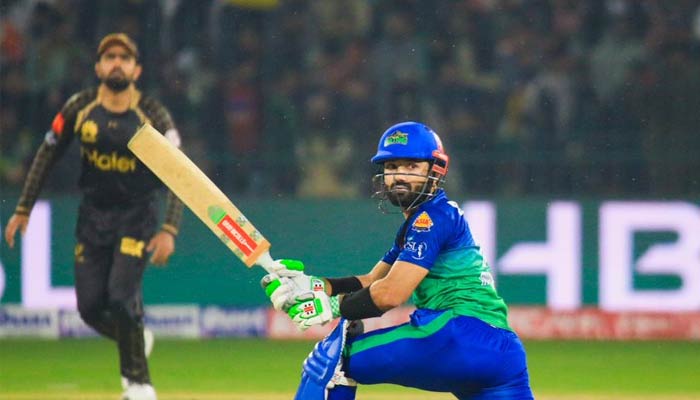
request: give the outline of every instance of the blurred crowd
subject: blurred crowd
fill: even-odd
[[[467,196],[544,196],[683,197],[700,195],[700,0],[470,0],[438,1],[416,0],[197,0],[56,0],[52,1],[4,0],[0,2],[0,186],[19,189],[36,149],[56,112],[71,93],[97,83],[93,71],[96,44],[105,33],[125,31],[139,43],[144,69],[139,88],[156,96],[170,109],[182,135],[186,151],[226,192],[254,196],[352,197],[370,194],[371,158],[383,128],[405,119],[425,121],[441,135],[452,163],[447,183],[451,191]],[[47,190],[56,192],[73,188],[78,164],[63,161],[54,169]]]

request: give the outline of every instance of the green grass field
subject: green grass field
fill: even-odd
[[[602,342],[528,341],[527,346],[533,388],[538,399],[595,400],[611,399],[678,400],[700,399],[700,342]],[[258,339],[197,340],[158,340],[150,363],[152,377],[161,400],[279,400],[292,398],[298,381],[301,362],[311,349],[314,343],[303,341],[270,341]],[[100,339],[47,341],[28,339],[0,340],[0,400],[53,400],[64,399],[117,400],[120,392],[117,355],[113,343]],[[454,398],[448,394],[428,393],[390,385],[362,386],[357,394],[359,400],[437,400]]]

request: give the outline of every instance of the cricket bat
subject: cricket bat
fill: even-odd
[[[272,273],[276,264],[272,259],[269,252],[270,244],[245,216],[209,178],[180,150],[151,125],[146,122],[128,142],[128,148],[210,229],[246,266],[251,267],[255,264],[262,266],[268,273]]]

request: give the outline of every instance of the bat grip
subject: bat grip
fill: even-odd
[[[265,251],[256,259],[255,263],[263,268],[268,273],[275,273],[279,269],[278,265],[272,258],[269,251]]]

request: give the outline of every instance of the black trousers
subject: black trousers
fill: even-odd
[[[80,206],[76,228],[77,244],[75,250],[75,281],[78,309],[83,320],[100,334],[115,341],[118,345],[121,375],[134,383],[151,383],[148,366],[144,351],[142,279],[147,262],[146,246],[154,233],[157,219],[154,202],[150,202],[114,207],[99,207],[84,199]]]

